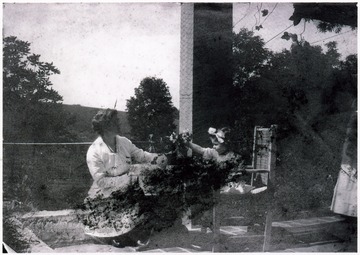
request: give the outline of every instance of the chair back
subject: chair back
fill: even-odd
[[[253,156],[252,154],[252,164],[246,168],[253,170],[251,181],[251,185],[253,185],[253,181],[257,178],[261,177],[261,182],[265,185],[267,185],[269,179],[272,180],[274,179],[274,174],[275,174],[273,170],[275,166],[276,154],[276,132],[277,126],[273,124],[270,128],[266,128],[259,126],[255,126],[254,131]]]

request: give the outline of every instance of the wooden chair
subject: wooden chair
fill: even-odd
[[[275,166],[276,156],[276,132],[277,126],[273,125],[269,128],[264,128],[257,125],[254,129],[254,139],[252,160],[252,164],[246,167],[246,171],[251,174],[251,178],[250,183],[245,185],[245,192],[242,194],[238,194],[239,198],[246,193],[249,195],[255,195],[261,192],[267,192],[272,193],[274,189]],[[262,246],[262,251],[264,252],[268,251],[271,239],[272,221],[272,205],[268,202],[266,206],[266,218],[265,222],[264,239]],[[217,202],[213,209],[213,252],[220,252],[220,223],[218,213],[218,204]],[[222,199],[226,199],[226,192],[219,191],[215,191],[214,194],[215,199],[220,203]],[[261,177],[261,181],[264,186],[259,188],[254,187],[254,180]],[[269,194],[270,199],[273,194]]]

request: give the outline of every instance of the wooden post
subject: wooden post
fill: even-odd
[[[219,218],[218,205],[220,197],[220,190],[213,190],[213,194],[214,204],[212,211],[212,215],[213,227],[212,232],[213,230],[213,241],[212,252],[220,252],[221,248],[220,247],[220,223]]]
[[[270,155],[269,162],[270,172],[268,181],[267,185],[268,187],[269,195],[273,200],[274,196],[274,192],[275,184],[274,186],[275,179],[275,175],[276,153],[276,138],[277,126],[273,124],[270,128],[270,133],[271,141],[269,147]],[[267,210],[266,220],[265,225],[264,239],[263,246],[263,252],[265,252],[269,251],[271,240],[272,225],[273,211],[273,204],[268,201],[266,206]]]

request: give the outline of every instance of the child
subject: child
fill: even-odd
[[[233,159],[235,157],[235,153],[231,149],[231,143],[229,138],[230,134],[230,130],[228,127],[224,127],[218,130],[214,128],[210,127],[208,131],[209,136],[213,146],[212,148],[204,148],[198,145],[191,142],[187,142],[187,146],[191,149],[196,153],[202,155],[203,159],[208,160],[213,160],[218,163]],[[201,231],[206,233],[208,226],[211,230],[212,221],[211,218],[211,211],[205,211],[201,218],[201,222],[202,226]]]
[[[226,161],[227,160],[234,156],[234,154],[230,149],[230,142],[226,135],[230,133],[230,129],[226,127],[222,128],[218,130],[214,128],[210,127],[208,131],[213,147],[211,148],[204,148],[198,145],[191,142],[187,144],[194,152],[199,154],[203,156],[204,159],[209,160],[214,160],[218,162]]]

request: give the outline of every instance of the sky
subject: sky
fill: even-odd
[[[41,55],[40,61],[51,62],[60,70],[61,74],[51,76],[53,87],[62,96],[64,104],[79,104],[83,106],[102,108],[113,108],[116,102],[116,110],[126,111],[126,100],[134,95],[134,90],[140,83],[143,78],[151,76],[163,79],[168,86],[172,97],[174,106],[179,108],[180,64],[180,4],[175,2],[141,3],[120,3],[115,2],[105,3],[33,3],[20,2],[16,3],[4,3],[3,8],[3,36],[15,36],[24,41],[28,41],[31,45],[31,52]],[[289,27],[292,23],[289,19],[293,11],[292,4],[280,3],[266,3],[254,2],[248,3],[234,2],[233,7],[233,19],[234,31],[238,32],[242,26],[253,31],[264,39],[268,48],[274,51],[280,51],[285,48],[289,49],[291,42],[280,38],[283,31],[300,35],[306,40],[315,45],[321,45],[333,40],[337,41],[340,53],[345,57],[350,54],[357,53],[357,30],[352,31],[345,26],[340,34],[318,32],[313,22],[304,25],[303,21],[295,27]],[[266,17],[259,16],[259,9],[268,9],[269,13]],[[253,28],[261,23],[264,28],[258,31]]]

